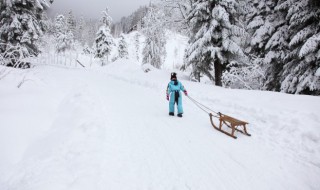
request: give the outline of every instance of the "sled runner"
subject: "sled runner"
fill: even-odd
[[[212,126],[217,130],[227,135],[236,139],[237,138],[235,135],[235,131],[237,131],[248,136],[250,136],[252,135],[248,133],[246,127],[247,124],[249,124],[248,122],[242,121],[229,116],[221,113],[216,113],[219,115],[215,116],[211,113],[209,115]],[[219,123],[220,122],[218,127],[214,124],[213,119],[213,117],[217,117],[219,119]],[[229,132],[221,128],[224,126],[224,125],[230,128],[231,128],[231,132]],[[238,129],[238,127],[242,127],[244,129],[242,130]]]

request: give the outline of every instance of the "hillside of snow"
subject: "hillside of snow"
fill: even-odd
[[[320,189],[320,123],[320,97],[291,95],[271,92],[226,89],[205,84],[190,82],[187,74],[179,72],[178,77],[193,98],[215,110],[249,122],[248,129],[252,136],[248,137],[236,132],[238,139],[231,138],[213,128],[209,120],[209,116],[183,96],[184,118],[168,117],[168,103],[165,97],[165,92],[171,70],[162,70],[152,69],[148,73],[144,72],[139,64],[133,60],[119,60],[104,67],[90,67],[90,61],[82,61],[86,68],[61,65],[40,65],[28,70],[18,70],[0,67],[10,74],[0,80],[0,190],[68,190],[107,189],[136,190],[149,189],[155,190],[171,189],[188,190],[229,189],[246,190],[250,189],[283,190]]]

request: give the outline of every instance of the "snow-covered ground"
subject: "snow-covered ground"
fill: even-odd
[[[5,68],[11,73],[0,81],[0,190],[60,190],[115,189],[119,190],[166,189],[188,190],[231,189],[245,190],[252,189],[292,189],[320,189],[320,97],[290,95],[281,93],[225,89],[209,85],[190,82],[184,73],[178,73],[178,77],[187,89],[190,96],[215,110],[249,122],[248,129],[252,137],[237,134],[238,139],[231,138],[215,130],[210,124],[209,117],[185,97],[183,99],[185,113],[183,118],[168,117],[168,103],[165,97],[166,86],[169,81],[170,71],[154,69],[145,74],[135,61],[120,60],[107,66],[89,68],[41,65],[29,70],[16,70]],[[17,87],[25,79],[23,84]]]

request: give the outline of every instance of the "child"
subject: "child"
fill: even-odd
[[[181,82],[177,80],[177,74],[175,73],[171,73],[171,80],[168,85],[166,91],[167,99],[169,102],[169,114],[170,116],[174,116],[174,108],[175,102],[177,105],[178,113],[177,117],[182,117],[183,112],[182,103],[182,97],[180,91],[180,90],[183,91],[186,96],[188,95],[187,92]],[[170,95],[170,99],[169,97]]]

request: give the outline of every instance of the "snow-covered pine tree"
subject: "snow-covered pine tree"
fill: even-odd
[[[254,64],[258,64],[262,68],[264,75],[263,89],[276,91],[280,91],[280,79],[281,73],[283,69],[283,62],[284,58],[288,51],[288,26],[285,17],[285,11],[280,11],[276,10],[276,7],[280,1],[278,0],[249,0],[248,4],[251,5],[250,13],[246,15],[247,17],[247,28],[252,37],[250,41],[249,46],[247,50],[253,60]]]
[[[265,47],[273,33],[276,31],[276,28],[279,24],[278,20],[276,20],[276,11],[274,10],[278,0],[248,0],[247,4],[250,6],[249,11],[246,15],[246,27],[249,32],[251,37],[250,40],[250,45],[247,51],[259,57],[265,57]]]
[[[48,18],[47,22],[46,20],[46,25],[47,29],[45,33],[46,34],[50,36],[54,36],[55,34],[55,18]]]
[[[222,79],[223,86],[228,87],[240,89],[261,89],[264,83],[263,83],[265,78],[264,73],[262,69],[261,59],[257,58],[257,56],[252,53],[250,57],[250,48],[250,43],[251,37],[254,33],[255,30],[249,29],[249,33],[252,35],[247,35],[240,38],[241,40],[241,45],[244,49],[249,46],[246,50],[247,56],[243,57],[241,60],[237,60],[237,62],[232,61],[226,67],[225,71],[223,72]],[[252,0],[246,0],[244,1],[239,1],[240,9],[242,14],[239,16],[240,20],[246,23],[245,20],[253,16],[257,16],[257,11],[254,6],[258,4],[253,4]],[[238,64],[239,62],[244,64]]]
[[[0,53],[8,50],[7,48],[19,45],[27,50],[28,54],[37,55],[39,52],[36,42],[40,37],[43,33],[45,28],[43,20],[45,12],[43,12],[51,6],[46,0],[26,0],[22,1],[10,0],[1,0],[0,5],[0,43],[2,44],[0,47]],[[7,66],[13,66],[12,64]]]
[[[193,2],[187,17],[189,24],[191,27],[191,33],[189,42],[189,46],[186,51],[186,62],[181,69],[185,69],[192,64],[193,73],[196,79],[200,79],[200,74],[204,74],[210,78],[218,86],[222,86],[222,74],[228,64],[232,61],[237,61],[240,57],[245,56],[239,44],[240,40],[237,38],[245,35],[245,30],[236,24],[242,23],[239,21],[240,9],[239,4],[237,0],[197,0]]]
[[[145,46],[143,50],[143,64],[150,64],[156,68],[161,68],[162,65],[166,56],[165,44],[166,44],[164,25],[163,12],[157,7],[151,4],[146,15],[143,20],[144,26],[145,28],[142,30],[145,35],[146,39],[145,42]]]
[[[115,44],[112,36],[110,33],[110,27],[112,22],[112,18],[110,17],[108,12],[108,8],[106,8],[106,10],[102,12],[103,16],[102,15],[101,22],[102,24],[99,29],[96,36],[97,36],[95,40],[95,46],[96,48],[95,57],[100,58],[102,62],[102,67],[104,64],[104,60],[106,56],[106,58],[108,63],[108,56],[110,55],[112,48],[113,45]]]
[[[123,32],[120,36],[120,39],[118,49],[119,58],[123,58],[128,59],[128,46],[124,35]]]
[[[82,15],[79,19],[78,23],[76,27],[77,28],[75,33],[75,37],[83,46],[85,43],[84,37],[83,33],[84,35],[85,23],[86,25],[84,17]]]
[[[69,31],[73,34],[77,33],[76,32],[76,30],[77,24],[75,18],[72,11],[69,11],[66,21],[67,27]]]
[[[286,19],[289,24],[290,38],[289,47],[290,45],[290,53],[287,54],[284,60],[283,72],[281,74],[281,91],[283,92],[301,94],[299,93],[306,94],[320,95],[320,76],[316,75],[318,70],[319,72],[320,64],[320,1],[316,0],[281,0],[276,10],[287,12]]]
[[[66,20],[64,16],[65,15],[57,15],[54,22],[54,35],[56,35],[56,36],[60,34],[61,33],[65,33],[67,31]]]
[[[64,16],[62,15],[58,15],[55,20],[55,31],[56,47],[56,51],[59,52],[64,52],[68,49],[71,49],[73,44],[74,38],[73,34],[68,28],[67,22]]]

